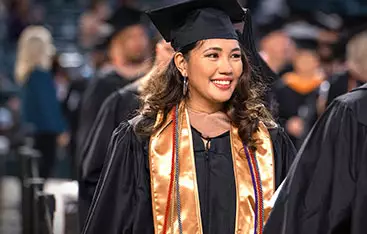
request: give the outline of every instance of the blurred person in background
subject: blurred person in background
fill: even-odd
[[[313,27],[316,33],[317,42],[318,42],[317,48],[320,59],[321,65],[326,76],[328,76],[334,73],[335,65],[336,65],[335,60],[335,55],[333,49],[333,45],[337,42],[338,38],[343,22],[342,18],[335,14],[326,14],[318,11],[311,14],[304,14],[310,27]]]
[[[318,52],[320,56],[321,65],[324,71],[324,72],[327,77],[335,73],[339,67],[338,66],[338,61],[335,54],[334,55],[333,47],[334,45],[337,41],[338,37],[338,33],[335,31],[321,30],[319,34],[318,43]]]
[[[360,86],[365,83],[365,78],[367,75],[367,45],[367,24],[362,24],[364,25],[356,26],[348,31],[346,34],[346,38],[341,40],[337,46],[342,47],[346,47],[344,51],[346,60],[345,61],[345,71],[337,73],[332,76],[328,80],[324,82],[323,87],[324,87],[320,92],[320,99],[321,111],[325,111],[326,107],[330,105],[335,98],[348,92]]]
[[[338,17],[334,15],[327,15],[320,12],[314,12],[310,13],[302,12],[292,12],[284,27],[284,31],[292,38],[298,38],[314,40],[317,42],[316,49],[319,55],[320,61],[320,65],[323,69],[326,76],[332,72],[333,66],[334,57],[332,52],[332,46],[337,39],[338,35],[338,31],[342,24],[342,20]]]
[[[262,34],[260,42],[260,54],[264,60],[268,65],[276,74],[281,75],[282,71],[290,64],[292,56],[294,52],[294,47],[293,43],[291,39],[283,29],[282,31],[282,25],[279,23],[271,23],[271,24],[260,27],[261,34]]]
[[[88,86],[89,80],[82,77],[76,77],[70,81],[66,96],[63,104],[63,108],[66,112],[70,133],[70,140],[68,148],[71,159],[72,178],[76,180],[77,178],[77,164],[78,160],[77,153],[77,132],[79,128],[80,120],[80,116],[82,97]],[[107,50],[108,43],[106,41],[102,41],[93,46],[91,53],[92,64],[95,70],[95,77],[103,77],[102,75],[110,70],[110,65],[108,61]]]
[[[104,34],[106,29],[105,28],[105,21],[108,17],[110,13],[108,2],[105,0],[91,0],[87,9],[80,18],[79,26],[80,28],[80,44],[83,48],[88,50],[100,40],[100,36]]]
[[[321,68],[320,59],[317,53],[317,41],[310,39],[296,39],[295,41],[297,48],[292,64],[294,70],[283,75],[281,80],[277,81],[274,86],[274,91],[279,107],[278,113],[280,122],[285,128],[296,147],[300,147],[303,139],[317,119],[317,114],[316,103],[318,95],[318,88],[325,78]]]
[[[111,70],[111,65],[108,56],[108,51],[109,41],[105,39],[100,41],[93,46],[91,53],[91,60],[94,71],[94,77],[102,77]]]
[[[157,69],[161,69],[166,66],[173,56],[174,51],[170,44],[160,37],[160,39],[155,47],[155,60],[152,70],[146,75],[133,83],[126,86],[110,95],[103,104],[93,125],[83,149],[78,167],[79,175],[79,209],[80,227],[82,228],[97,185],[98,180],[102,171],[103,165],[106,159],[108,145],[114,129],[116,129],[122,121],[126,121],[136,116],[139,108],[139,96],[144,86],[149,79],[155,79],[151,76]]]
[[[108,61],[104,65],[99,71],[100,76],[96,77],[89,83],[87,88],[83,95],[82,99],[78,130],[77,131],[77,154],[80,158],[80,153],[83,149],[90,130],[105,99],[112,93],[146,74],[151,67],[152,63],[150,55],[149,40],[145,26],[141,20],[141,12],[135,9],[123,6],[118,9],[111,17],[108,21],[112,30],[112,34],[108,37],[106,42],[107,48]]]
[[[22,117],[25,122],[25,126],[32,134],[34,138],[34,148],[40,151],[42,156],[40,164],[40,177],[47,178],[51,176],[56,154],[57,143],[65,144],[67,136],[66,132],[66,125],[61,108],[61,105],[57,98],[57,93],[52,72],[50,71],[52,64],[52,57],[55,53],[55,49],[52,43],[52,38],[51,34],[46,28],[39,26],[28,26],[22,33],[18,45],[16,66],[15,73],[17,82],[21,86],[22,106]]]

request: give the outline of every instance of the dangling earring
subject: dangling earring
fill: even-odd
[[[188,89],[188,78],[187,77],[183,77],[183,96],[186,96]]]

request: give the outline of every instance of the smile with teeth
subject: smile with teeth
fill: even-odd
[[[232,82],[229,80],[213,80],[212,82],[216,84],[223,85],[228,85]]]

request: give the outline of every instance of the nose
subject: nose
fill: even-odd
[[[233,73],[233,69],[232,65],[230,61],[230,59],[226,58],[223,56],[219,61],[218,69],[220,74],[229,75],[231,75]]]

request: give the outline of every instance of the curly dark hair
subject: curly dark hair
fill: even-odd
[[[271,127],[274,122],[272,116],[265,106],[263,98],[266,91],[266,86],[262,84],[260,77],[251,78],[254,74],[250,64],[247,59],[245,53],[241,47],[242,52],[243,72],[239,79],[237,86],[230,100],[225,103],[225,110],[228,114],[231,120],[233,125],[239,129],[239,136],[250,149],[256,150],[256,140],[251,137],[258,129],[260,120],[266,125]],[[134,128],[136,133],[141,136],[149,136],[162,126],[166,119],[168,112],[185,98],[183,94],[183,77],[175,65],[173,58],[167,67],[159,68],[152,72],[151,77],[144,87],[141,96],[141,107],[139,111],[140,117]],[[190,58],[190,52],[203,41],[183,47],[180,51],[188,62]],[[164,115],[161,122],[155,126],[155,121],[159,111],[163,111]]]

